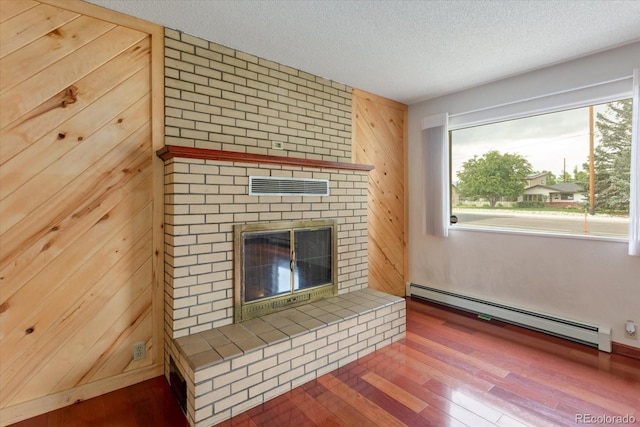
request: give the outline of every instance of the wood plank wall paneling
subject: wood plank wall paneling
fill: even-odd
[[[157,375],[163,370],[162,293],[156,248],[161,247],[161,213],[154,202],[163,177],[162,162],[155,158],[162,123],[153,118],[163,94],[152,94],[159,86],[153,70],[163,70],[162,63],[152,65],[152,58],[163,58],[162,26],[150,33],[148,22],[137,26],[128,16],[120,26],[118,14],[74,0],[60,1],[2,0],[0,6],[0,345],[0,424],[4,425],[88,397]],[[144,341],[148,350],[146,359],[133,361],[133,344]],[[152,55],[152,47],[162,51]]]
[[[354,163],[373,164],[374,168],[369,174],[369,201],[368,218],[369,238],[368,242],[369,272],[369,287],[399,296],[405,296],[406,252],[406,151],[408,106],[358,90],[354,90],[352,107],[353,121],[353,141]]]

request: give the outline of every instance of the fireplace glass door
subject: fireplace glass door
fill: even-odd
[[[305,222],[248,224],[236,227],[236,260],[235,319],[240,321],[292,306],[337,294],[335,263],[336,249],[335,221],[307,221]]]
[[[244,301],[247,302],[291,292],[291,240],[289,231],[282,232],[269,232],[244,235]]]
[[[332,281],[332,275],[331,268],[332,264],[331,249],[332,245],[330,228],[324,228],[315,230],[299,230],[294,232],[294,240],[295,244],[294,259],[295,263],[293,289],[296,290],[309,288],[326,284]]]

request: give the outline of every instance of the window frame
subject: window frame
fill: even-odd
[[[532,109],[521,109],[517,112],[504,115],[504,109],[513,104],[528,103],[533,100],[535,105],[542,98],[548,97],[547,95],[486,108],[449,116],[454,118],[449,122],[447,131],[449,150],[448,184],[450,189],[453,184],[453,170],[452,166],[453,148],[452,133],[458,130],[510,121],[586,107],[629,99],[634,101],[632,91],[630,89],[625,91],[618,89],[609,94],[586,99],[578,101],[574,100],[568,103],[561,103],[557,105],[549,105]],[[473,226],[465,225],[458,222],[456,217],[456,223],[448,222],[447,231],[471,231],[476,232],[531,236],[608,242],[625,243],[629,244],[631,238],[629,234],[625,237],[573,234],[556,232],[509,228]],[[447,202],[450,216],[454,216],[451,191]],[[629,77],[612,81],[619,89],[621,82],[629,82]],[[468,114],[474,120],[455,119]],[[491,118],[490,112],[495,108],[495,117]],[[599,86],[611,85],[612,82],[606,82]],[[549,97],[555,98],[558,94],[553,94]],[[573,95],[572,91],[562,92]],[[635,179],[631,175],[631,180]]]

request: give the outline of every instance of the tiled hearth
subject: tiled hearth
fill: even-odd
[[[192,369],[202,369],[213,365],[222,360],[228,360],[273,344],[288,340],[315,330],[353,318],[396,303],[403,299],[368,289],[320,301],[274,313],[240,323],[219,327],[176,339],[175,344],[180,354]],[[358,323],[362,324],[374,319],[363,316]],[[378,334],[379,342],[385,339],[384,334]],[[371,325],[375,330],[376,325]]]
[[[192,425],[207,426],[217,423],[290,390],[295,387],[366,355],[403,337],[405,332],[405,299],[366,289],[283,311],[237,324],[233,324],[176,339],[174,353],[179,358],[175,362],[180,366],[187,384],[187,415]]]

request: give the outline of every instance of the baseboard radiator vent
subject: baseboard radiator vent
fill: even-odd
[[[482,318],[494,318],[498,320],[567,339],[597,348],[602,351],[611,353],[611,332],[610,328],[547,315],[478,299],[413,283],[407,283],[407,295],[459,309],[476,314]]]

